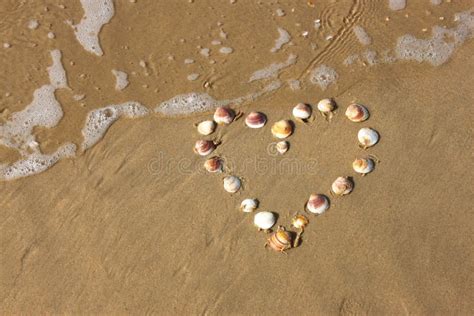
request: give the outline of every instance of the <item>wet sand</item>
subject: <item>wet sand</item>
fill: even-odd
[[[157,114],[133,120],[117,120],[97,145],[72,159],[62,160],[44,173],[11,181],[0,182],[1,250],[0,311],[5,314],[69,313],[194,314],[470,314],[474,312],[472,184],[472,123],[474,44],[472,40],[459,47],[447,63],[437,67],[407,61],[371,66],[345,67],[341,62],[350,54],[349,47],[359,44],[355,37],[333,44],[332,52],[319,54],[298,43],[304,39],[294,39],[299,61],[291,71],[281,74],[280,79],[303,78],[311,60],[336,67],[340,79],[325,91],[308,83],[296,92],[285,86],[276,92],[237,107],[240,112],[260,111],[266,114],[269,122],[262,130],[247,129],[241,119],[210,136],[222,140],[215,153],[224,157],[229,172],[245,179],[243,191],[231,196],[222,189],[223,174],[208,174],[202,171],[203,159],[192,153],[193,143],[200,138],[192,124],[212,117],[212,111],[175,118]],[[22,48],[20,56],[1,54],[6,76],[11,78],[2,90],[1,109],[16,112],[31,101],[32,91],[48,79],[44,68],[50,63],[48,50],[59,45],[72,91],[58,91],[57,96],[66,114],[55,129],[40,128],[36,132],[42,151],[52,151],[65,141],[82,142],[81,130],[87,111],[108,104],[137,100],[152,109],[159,103],[184,91],[207,91],[218,99],[240,96],[253,89],[247,86],[248,74],[269,64],[268,54],[277,35],[275,23],[263,21],[262,32],[254,32],[250,25],[238,27],[273,5],[260,6],[242,1],[253,10],[231,12],[227,4],[195,1],[201,8],[188,12],[202,13],[210,6],[220,12],[235,52],[211,71],[201,65],[202,78],[196,82],[187,82],[185,64],[168,65],[166,54],[171,51],[177,60],[197,57],[196,48],[175,49],[177,43],[166,43],[161,34],[173,28],[177,39],[186,37],[186,30],[195,26],[197,34],[209,34],[208,25],[183,21],[176,26],[173,16],[143,19],[147,6],[140,0],[135,4],[117,2],[115,18],[101,31],[101,44],[106,54],[100,59],[84,52],[64,25],[55,30],[59,43],[52,46],[42,38],[35,52]],[[350,195],[332,200],[331,208],[322,217],[311,216],[301,246],[282,255],[263,248],[267,236],[253,227],[253,216],[237,210],[242,198],[258,197],[261,209],[279,213],[278,224],[288,226],[292,215],[302,209],[311,192],[327,193],[333,180],[342,175],[353,175],[356,187]],[[421,26],[427,19],[424,10],[458,12],[469,8],[466,3],[451,3],[456,9],[413,5],[408,12],[420,18],[408,18],[388,12],[385,3],[380,7],[355,1],[355,10],[377,46],[395,42],[397,36],[408,32],[421,36]],[[340,108],[330,123],[318,115],[312,125],[297,124],[289,152],[282,157],[269,155],[268,144],[274,141],[270,132],[271,122],[290,117],[292,105],[303,101],[314,105],[322,97],[334,97]],[[354,158],[370,153],[381,159],[373,173],[363,177],[355,175],[350,165]],[[381,142],[366,152],[357,147],[357,132],[361,126],[371,126],[381,133]],[[372,115],[367,123],[350,123],[344,116],[345,107],[354,100],[366,104]],[[137,72],[124,92],[116,93],[111,68]],[[368,20],[377,13],[380,28],[384,21],[384,13],[393,15],[390,22],[400,26],[395,34],[378,34]],[[327,3],[315,8],[337,20],[351,9],[349,0],[339,5]],[[187,1],[167,3],[166,11],[187,12]],[[19,156],[8,148],[0,147],[2,162],[15,161]],[[150,31],[139,38],[125,26],[143,30],[147,23]],[[83,105],[72,100],[72,94],[81,92],[87,95]],[[313,22],[303,13],[291,16],[287,8],[287,18]],[[72,19],[79,20],[82,12],[71,4],[64,12],[76,12]],[[151,75],[146,76],[137,61],[146,59]],[[19,60],[22,56],[38,67],[37,73]],[[270,62],[285,61],[289,52],[284,51]],[[255,50],[238,54],[240,47],[255,45]],[[213,82],[212,88],[201,87],[205,78]],[[84,81],[78,77],[83,71],[89,75]],[[2,97],[7,90],[12,92],[10,99]],[[10,30],[1,28],[2,36]]]

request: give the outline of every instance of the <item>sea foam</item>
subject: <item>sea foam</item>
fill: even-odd
[[[40,173],[48,169],[55,164],[61,159],[75,156],[76,149],[76,145],[70,143],[66,143],[51,154],[34,153],[29,155],[25,158],[18,161],[10,165],[0,165],[0,180],[12,180]]]
[[[50,84],[44,85],[33,92],[33,101],[21,111],[12,113],[9,120],[0,126],[0,144],[18,151],[23,158],[9,165],[4,164],[0,164],[0,180],[11,180],[39,173],[45,171],[61,159],[71,157],[75,155],[76,147],[73,143],[67,143],[62,146],[53,154],[44,154],[42,153],[33,133],[34,127],[42,127],[51,128],[56,126],[64,115],[61,106],[55,97],[55,90],[63,88],[67,88],[67,80],[66,73],[61,63],[61,53],[58,49],[50,52],[52,60],[52,65],[47,68]]]
[[[103,56],[103,52],[99,42],[99,35],[101,28],[111,20],[114,15],[114,5],[112,0],[80,0],[84,13],[84,15],[79,24],[73,26],[76,38],[86,51],[90,52],[99,56]]]
[[[122,117],[129,118],[136,118],[145,116],[149,113],[148,109],[139,103],[137,102],[127,102],[117,105],[110,105],[102,108],[96,109],[88,113],[85,125],[82,130],[82,134],[84,138],[81,148],[85,150],[95,145],[98,141],[102,139],[109,127],[118,119]]]
[[[219,106],[227,105],[229,102],[218,101],[206,93],[201,93],[191,92],[193,93],[181,94],[176,96],[168,100],[163,102],[154,109],[155,113],[160,113],[171,116],[188,114],[196,112],[203,112],[215,108]]]
[[[406,0],[389,0],[389,8],[394,11],[403,10],[406,6]]]
[[[372,41],[371,37],[369,36],[365,30],[365,29],[360,26],[354,26],[353,29],[354,34],[362,45],[370,45]]]
[[[279,36],[275,41],[274,47],[270,50],[273,53],[277,52],[279,50],[286,44],[289,42],[290,42],[291,38],[290,34],[284,29],[280,27],[277,30],[279,34]]]
[[[23,155],[27,155],[31,150],[36,151],[36,145],[35,136],[32,134],[35,127],[42,127],[51,128],[57,125],[63,116],[63,112],[61,106],[55,97],[55,90],[59,88],[63,88],[67,87],[67,82],[65,72],[61,62],[61,53],[58,49],[50,52],[53,62],[51,66],[47,68],[51,84],[44,85],[33,92],[33,101],[21,111],[12,113],[11,118],[2,125],[0,125],[0,144],[16,149]]]
[[[334,69],[329,67],[325,65],[320,65],[311,72],[310,77],[310,81],[314,84],[316,84],[320,86],[322,90],[325,90],[328,86],[332,84],[337,80],[338,76],[337,72]]]
[[[438,26],[432,27],[432,36],[428,39],[419,39],[411,35],[405,35],[398,38],[395,50],[398,59],[409,60],[414,60],[420,62],[428,62],[435,66],[441,65],[447,61],[453,53],[456,47],[460,46],[468,39],[473,37],[474,25],[474,9],[459,13],[455,15],[455,21],[459,23],[455,28],[448,29]]]
[[[251,76],[249,80],[249,82],[253,82],[253,81],[271,78],[275,78],[278,77],[279,72],[284,69],[290,66],[295,64],[297,60],[297,56],[291,53],[285,62],[277,63],[273,63],[266,67],[262,69],[255,71]]]
[[[51,85],[57,89],[64,88],[68,88],[66,72],[61,62],[62,55],[60,50],[54,50],[50,52],[53,63],[49,68],[48,66],[47,70]]]
[[[129,84],[128,78],[128,74],[126,72],[114,69],[112,69],[112,73],[115,77],[116,81],[115,86],[115,90],[120,91],[121,91],[126,88]]]

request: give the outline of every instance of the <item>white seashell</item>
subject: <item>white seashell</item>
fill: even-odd
[[[354,171],[360,174],[364,175],[371,172],[374,168],[374,164],[375,165],[373,160],[369,158],[359,158],[355,160],[354,161],[352,165],[354,170]]]
[[[331,99],[327,98],[319,101],[317,107],[319,111],[325,114],[331,113],[331,112],[335,110],[336,106],[334,101]]]
[[[293,132],[293,128],[289,120],[280,120],[273,125],[271,129],[272,134],[277,138],[283,139],[289,137],[292,133]]]
[[[260,229],[263,230],[267,230],[274,226],[275,222],[276,222],[276,218],[275,214],[265,211],[261,211],[263,212],[258,212],[254,217],[254,225]]]
[[[281,141],[276,144],[276,148],[277,152],[281,154],[285,154],[288,151],[289,147],[289,143],[286,141]]]
[[[366,107],[362,105],[353,103],[355,104],[350,104],[347,108],[345,114],[347,118],[353,122],[362,122],[368,119],[369,117],[369,113]]]
[[[220,172],[222,171],[223,165],[222,160],[218,157],[213,157],[209,159],[204,163],[204,165],[205,169],[209,172],[213,173]]]
[[[246,213],[249,213],[255,211],[258,207],[259,202],[255,199],[250,199],[244,199],[241,204],[240,209],[242,211]]]
[[[331,187],[331,191],[336,195],[341,196],[349,194],[352,191],[353,187],[353,183],[349,178],[345,177],[338,177],[333,183]]]
[[[234,193],[238,191],[239,190],[241,186],[241,182],[239,178],[235,176],[228,176],[223,179],[224,188],[225,190],[230,193]]]
[[[197,129],[199,134],[204,135],[208,135],[212,134],[215,130],[216,126],[216,124],[214,121],[210,120],[205,120],[207,121],[203,121],[197,124]]]
[[[194,147],[194,152],[202,156],[204,156],[208,155],[213,152],[216,146],[214,142],[209,140],[197,140]]]
[[[324,195],[320,194],[312,194],[309,198],[309,199],[306,205],[306,210],[314,214],[318,214],[319,215],[324,213],[329,207],[329,202],[328,198]]]
[[[293,116],[298,120],[300,120],[305,121],[311,117],[312,111],[311,107],[308,105],[303,103],[299,103],[293,108],[292,112]]]
[[[264,126],[266,122],[266,117],[263,113],[257,112],[252,112],[248,114],[245,120],[246,125],[251,128],[260,128]]]
[[[225,125],[229,124],[234,120],[235,116],[235,114],[233,110],[229,108],[225,107],[218,107],[215,112],[213,117],[215,122],[220,125]]]
[[[379,139],[379,135],[378,132],[373,129],[369,128],[363,128],[359,130],[358,135],[358,139],[361,146],[361,147],[365,148],[365,149],[373,146],[377,143]]]

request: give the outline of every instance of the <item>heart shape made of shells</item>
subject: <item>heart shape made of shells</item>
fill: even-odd
[[[309,223],[308,216],[301,214],[296,214],[291,220],[290,226],[299,231],[293,232],[288,230],[283,226],[278,226],[275,232],[271,230],[276,224],[277,217],[275,213],[267,211],[259,211],[254,216],[254,224],[260,231],[264,231],[270,234],[266,241],[265,246],[278,252],[284,253],[288,250],[299,246],[305,228]],[[242,116],[242,112],[236,114],[230,107],[219,107],[214,111],[213,120],[201,121],[195,125],[199,134],[204,136],[211,135],[218,125],[224,126],[230,124]],[[284,155],[289,149],[289,143],[286,139],[293,134],[293,126],[291,120],[285,119],[274,123],[271,128],[272,135],[278,139],[275,148],[280,155]],[[312,193],[305,204],[305,211],[313,215],[318,216],[326,212],[330,206],[329,196],[319,193]],[[354,185],[352,178],[345,176],[340,176],[331,185],[330,192],[332,196],[345,196],[352,192]],[[380,161],[372,154],[367,156],[355,159],[352,164],[354,171],[363,176],[373,171],[376,163]],[[364,105],[353,103],[346,108],[345,115],[350,121],[358,123],[367,121],[370,115],[368,110]],[[367,149],[378,143],[379,135],[377,131],[369,127],[364,127],[359,130],[357,136],[360,148]],[[292,110],[292,115],[297,122],[310,123],[314,117],[312,107],[304,103],[298,103]],[[215,141],[202,139],[195,142],[194,153],[204,157],[210,155],[220,143]],[[264,127],[268,121],[264,113],[258,112],[250,112],[245,118],[245,123],[249,128],[256,129]],[[317,110],[329,121],[335,113],[336,105],[334,99],[322,99],[317,103]],[[223,188],[230,193],[235,193],[241,190],[242,184],[240,177],[233,175],[228,175],[223,178]],[[204,161],[204,168],[211,173],[223,172],[224,162],[219,156],[214,156]],[[259,200],[252,198],[248,198],[241,201],[240,210],[245,213],[255,212],[259,205]]]

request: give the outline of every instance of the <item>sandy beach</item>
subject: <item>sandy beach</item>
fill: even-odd
[[[409,1],[400,9],[392,10],[388,1],[238,1],[113,1],[113,16],[99,28],[100,46],[88,51],[77,33],[89,1],[33,1],[26,3],[10,0],[0,3],[1,66],[0,105],[0,223],[1,227],[0,314],[28,314],[289,315],[469,315],[474,313],[474,220],[472,212],[472,154],[474,85],[474,13],[471,1]],[[253,222],[254,214],[238,210],[244,198],[258,198],[259,210],[277,213],[277,224],[290,228],[291,218],[297,211],[309,218],[300,246],[281,254],[264,247],[269,234],[258,231]],[[33,102],[39,87],[50,87],[52,97],[63,111],[48,123],[35,124],[26,132],[15,125]],[[211,118],[220,101],[243,115],[239,119],[203,138],[193,124]],[[195,141],[204,138],[221,142],[213,154],[223,158],[225,167],[222,173],[210,174],[203,169],[205,159],[192,152]],[[289,152],[278,156],[272,149],[271,125],[282,118],[295,121]],[[309,195],[318,192],[331,197],[331,207],[319,217],[304,211]],[[380,142],[365,151],[358,146],[357,133],[361,127],[372,127],[380,133]],[[350,122],[343,113],[351,102],[363,103],[370,111],[370,119],[360,123]],[[355,187],[348,196],[334,197],[327,193],[338,176],[351,176]],[[351,169],[354,158],[374,154],[379,160],[371,173],[363,177]],[[314,120],[306,125],[293,119],[292,109],[299,101],[312,105]],[[331,121],[320,116],[315,105],[323,98],[333,98],[338,106]],[[165,102],[187,93],[207,94],[213,101],[204,104]],[[262,129],[246,128],[245,116],[252,111],[264,112],[268,121]],[[232,195],[223,189],[222,179],[231,173],[242,179],[243,187]],[[126,73],[128,84],[120,90],[113,69]],[[330,71],[315,75],[322,65],[338,73],[332,81]],[[92,119],[94,110],[111,124]],[[54,50],[60,50],[61,63],[54,63]],[[290,35],[286,43],[278,27]],[[37,161],[23,168],[18,162]]]

